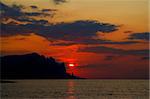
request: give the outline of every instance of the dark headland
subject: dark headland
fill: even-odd
[[[47,58],[44,56],[40,55],[36,53],[30,53],[32,54],[18,55],[12,55],[0,57],[1,67],[1,79],[80,79],[79,77],[72,75],[71,75],[66,72],[66,68],[64,63],[57,62],[54,58],[50,57],[51,58]]]

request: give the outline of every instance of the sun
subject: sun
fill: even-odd
[[[76,65],[72,63],[69,63],[68,66],[70,67],[74,67]]]

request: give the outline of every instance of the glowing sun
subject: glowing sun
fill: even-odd
[[[76,65],[72,63],[69,63],[68,66],[70,67],[74,67]]]

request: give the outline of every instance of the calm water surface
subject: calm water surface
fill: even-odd
[[[1,91],[0,89],[1,97],[3,99],[149,99],[149,81],[147,80],[12,80],[16,83],[11,82],[1,83]]]

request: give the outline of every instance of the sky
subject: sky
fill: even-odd
[[[73,72],[76,76],[87,78],[126,78],[133,79],[140,78],[144,79],[148,78],[149,74],[149,30],[148,26],[149,21],[148,16],[148,0],[10,0],[1,0],[0,4],[1,6],[1,35],[0,39],[1,47],[1,56],[7,55],[24,54],[29,53],[36,52],[47,57],[54,57],[57,61],[64,62],[67,64],[72,63],[76,64],[76,66],[72,68],[66,66],[68,74]]]

